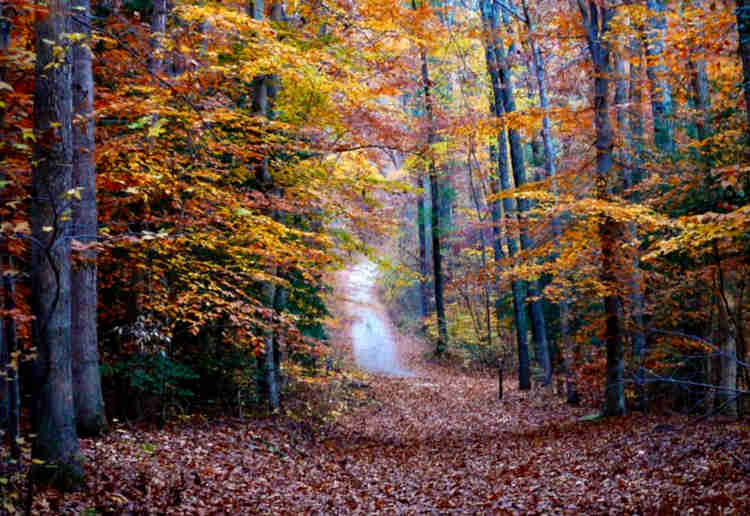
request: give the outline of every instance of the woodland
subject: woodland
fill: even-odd
[[[750,3],[746,0],[296,0],[0,0],[0,451],[0,513],[18,514],[746,514],[750,505],[750,76]],[[357,348],[361,334],[393,353],[400,365],[391,371],[364,363]],[[356,295],[353,280],[362,261],[377,267],[377,284]],[[360,325],[365,303],[378,327]]]

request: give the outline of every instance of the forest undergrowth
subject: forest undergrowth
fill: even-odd
[[[346,323],[333,332],[333,342],[339,346],[341,370],[297,382],[280,413],[209,420],[187,416],[158,430],[120,426],[104,438],[81,441],[87,460],[88,489],[63,495],[51,489],[36,495],[33,512],[43,514],[663,514],[741,514],[750,504],[750,429],[747,424],[666,413],[652,414],[635,413],[619,419],[591,420],[592,407],[570,407],[548,390],[518,391],[514,377],[505,379],[503,400],[497,400],[497,378],[428,359],[419,340],[398,334],[399,351],[415,377],[399,378],[368,375],[352,368]]]

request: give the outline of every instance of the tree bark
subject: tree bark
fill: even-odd
[[[529,359],[523,283],[514,279],[511,284],[519,366],[519,389],[526,390],[531,389]],[[485,39],[485,55],[493,93],[492,113],[502,121],[505,112],[492,33],[496,24],[496,15],[491,0],[484,0],[480,7],[486,34]],[[497,175],[490,180],[491,192],[496,195],[501,191],[511,189],[507,148],[507,132],[505,128],[501,128],[497,136],[496,158],[497,162]],[[497,264],[503,259],[500,204],[496,200],[492,205],[494,248],[495,260]],[[502,205],[507,220],[515,211],[515,200],[511,198],[503,198]],[[509,257],[516,256],[518,249],[514,236],[510,234],[506,236]],[[496,300],[496,316],[499,322],[502,318],[501,305],[501,297],[499,294]]]
[[[92,57],[89,49],[91,13],[90,0],[73,0],[74,15],[73,32],[87,35],[86,39],[74,45],[72,52],[73,60],[72,80],[73,96],[73,185],[81,199],[73,204],[73,238],[85,245],[96,243],[97,235],[96,172],[94,158],[94,84],[92,70]],[[97,330],[97,279],[96,250],[83,250],[72,270],[72,348],[74,401],[78,434],[87,436],[98,435],[106,431],[107,425],[105,414],[99,365]]]
[[[697,132],[697,136],[699,140],[704,140],[712,134],[709,117],[710,97],[707,72],[705,59],[700,58],[691,61],[691,67],[693,71],[692,82],[693,92],[696,114],[695,121]]]
[[[421,61],[421,77],[425,106],[425,112],[428,124],[427,151],[430,155],[428,172],[431,200],[431,242],[432,248],[435,306],[438,330],[438,336],[435,348],[435,354],[440,357],[445,351],[447,344],[447,325],[444,304],[444,282],[442,266],[440,211],[440,195],[437,169],[432,151],[432,146],[435,142],[436,135],[435,130],[434,110],[428,64],[426,52],[422,49],[420,53]],[[417,10],[416,0],[412,0],[412,9]]]
[[[630,120],[630,114],[626,107],[631,89],[628,84],[630,75],[625,68],[625,57],[619,54],[615,56],[615,94],[614,99],[618,128],[623,134],[624,141],[620,148],[620,159],[622,170],[622,184],[617,187],[626,191],[635,186],[633,170],[633,152],[635,148],[631,131],[633,125]],[[644,302],[641,281],[640,261],[637,255],[633,260],[633,270],[630,280],[630,291],[629,296],[631,308],[629,337],[630,336],[636,370],[634,376],[638,408],[645,411],[647,407],[647,401],[644,386],[643,355],[645,351],[645,334],[643,330],[643,306]],[[637,230],[634,222],[628,221],[627,226],[628,237],[632,240],[637,240]],[[632,199],[637,201],[637,195],[631,194]]]
[[[45,463],[35,468],[35,478],[40,481],[50,481],[65,489],[77,486],[83,481],[82,459],[75,427],[75,414],[73,402],[71,361],[71,260],[70,223],[65,214],[72,186],[72,105],[70,53],[64,35],[71,32],[70,18],[71,6],[69,0],[51,0],[48,15],[36,24],[36,73],[34,99],[34,124],[35,136],[32,187],[31,223],[33,239],[31,271],[32,281],[32,312],[35,317],[32,327],[32,338],[37,351],[34,385],[34,425],[36,436],[31,455]],[[56,57],[55,48],[66,49]]]
[[[283,309],[285,294],[282,288],[267,280],[261,286],[263,303],[269,310],[270,316],[266,318],[263,334],[264,346],[263,364],[266,395],[269,407],[273,412],[280,407],[281,396],[280,377],[280,367],[281,355],[279,347],[279,336],[275,324],[274,315]],[[274,117],[273,104],[279,89],[278,78],[271,75],[266,75],[255,78],[253,86],[253,111],[255,115],[269,120]],[[268,156],[262,156],[256,166],[256,176],[260,189],[266,196],[281,197],[281,191],[275,187]],[[258,20],[262,20],[265,15],[265,5],[263,0],[257,0],[249,4],[249,15]],[[281,3],[275,1],[270,10],[270,21],[280,22],[282,17]],[[274,265],[268,265],[267,272],[274,276],[278,274],[278,268]],[[279,214],[275,210],[270,214],[275,220],[279,220]]]
[[[419,244],[419,263],[420,283],[419,287],[420,303],[420,315],[422,320],[421,331],[425,332],[425,320],[429,312],[428,297],[428,284],[427,277],[429,272],[427,261],[427,239],[425,213],[424,179],[421,171],[418,178],[419,185],[417,185],[421,193],[417,196],[417,225]]]
[[[7,18],[7,14],[5,11],[6,8],[5,5],[0,6],[0,50],[6,50],[10,43],[11,26],[11,22],[9,18]]]
[[[534,71],[538,84],[540,106],[543,112],[542,129],[542,137],[544,153],[544,165],[546,174],[551,182],[553,193],[557,198],[558,192],[556,174],[556,159],[552,134],[550,114],[550,103],[547,88],[547,75],[542,53],[533,35],[535,28],[526,0],[521,0],[528,29],[530,34],[529,41],[533,55]],[[560,353],[567,378],[566,385],[566,396],[569,403],[573,404],[578,402],[579,398],[577,387],[573,378],[571,361],[566,358],[566,352],[570,347],[569,323],[570,311],[568,301],[563,297],[558,303],[560,314],[560,339],[562,343]],[[554,216],[551,222],[555,247],[558,247],[562,231],[562,224],[559,216]]]
[[[615,10],[605,4],[601,5],[595,0],[577,0],[581,12],[594,71],[594,103],[596,138],[597,197],[606,201],[609,197],[608,185],[613,164],[613,137],[609,111],[609,99],[610,49],[606,37]],[[599,227],[599,234],[601,242],[601,281],[610,291],[605,296],[604,301],[606,322],[605,337],[607,356],[604,415],[609,416],[623,415],[625,412],[623,352],[620,317],[619,312],[620,301],[616,291],[616,254],[621,232],[619,223],[607,215],[603,215]]]
[[[148,65],[149,71],[153,74],[159,75],[163,72],[164,66],[164,46],[162,40],[166,32],[166,24],[169,6],[167,0],[153,0],[153,10],[151,24],[152,37],[150,42],[152,50]]]
[[[479,194],[474,183],[472,161],[474,154],[473,142],[469,142],[468,148],[467,169],[471,197],[475,208],[477,222],[480,226],[478,241],[481,251],[480,251],[482,270],[487,270],[487,265],[486,240],[483,225],[482,208]],[[492,338],[490,288],[489,281],[485,280],[482,285],[483,295],[483,303],[485,307],[485,318],[486,334],[485,338],[487,346],[491,348],[492,344]],[[478,331],[476,337],[481,338]]]
[[[10,43],[11,22],[4,3],[0,7],[0,58],[5,61],[7,49]],[[9,381],[4,381],[0,380],[0,424],[2,428],[6,428],[9,422],[9,405],[10,385]],[[4,318],[0,317],[0,369],[7,370],[10,363],[10,356],[4,330]],[[10,259],[8,251],[7,239],[3,238],[0,242],[0,264],[2,268],[0,272],[5,273],[6,256]],[[0,64],[0,81],[5,81],[5,67]],[[2,127],[4,122],[5,110],[0,110],[0,127]],[[11,294],[3,283],[3,296],[8,296]],[[7,190],[2,187],[2,198],[5,199]],[[6,180],[5,174],[0,171],[0,180]]]
[[[530,298],[529,305],[532,324],[531,328],[535,347],[536,358],[544,373],[543,385],[550,385],[552,371],[547,336],[545,319],[537,280],[527,281],[527,294]],[[514,90],[509,66],[506,59],[504,44],[497,35],[497,22],[499,6],[498,0],[493,0],[492,16],[491,21],[493,47],[499,75],[502,102],[506,114],[516,111]],[[514,181],[516,189],[527,183],[523,148],[521,142],[520,132],[515,129],[508,129],[508,136]],[[520,244],[522,250],[531,250],[535,245],[529,233],[526,215],[531,205],[528,199],[522,197],[517,200],[517,209],[516,213],[519,225]]]
[[[646,49],[647,61],[647,75],[649,79],[651,94],[651,102],[654,125],[654,143],[661,152],[667,154],[674,152],[674,133],[672,117],[673,111],[671,89],[668,79],[666,66],[663,61],[664,39],[666,35],[666,19],[664,13],[666,8],[663,0],[647,0],[647,6],[653,13],[648,22],[650,27],[647,36],[647,45]]]
[[[720,389],[717,402],[723,413],[730,417],[737,417],[739,413],[738,407],[739,401],[737,390],[738,364],[736,321],[733,321],[731,316],[732,308],[728,300],[726,280],[718,248],[714,242],[714,248],[716,263],[716,282],[718,290],[718,331],[721,347],[720,370]]]
[[[643,108],[643,93],[641,80],[642,76],[642,65],[643,51],[642,44],[639,38],[633,37],[630,42],[629,47],[631,53],[629,100],[631,107],[629,115],[630,135],[632,142],[632,147],[629,152],[630,162],[630,167],[624,170],[623,179],[625,189],[629,189],[644,178],[643,164],[644,158],[643,148],[644,144]]]

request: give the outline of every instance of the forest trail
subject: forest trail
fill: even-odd
[[[347,350],[360,365],[379,374],[365,374],[345,368],[338,376],[316,376],[311,385],[327,399],[348,400],[335,417],[312,427],[310,413],[302,415],[294,400],[309,404],[300,391],[285,398],[282,412],[266,418],[207,420],[193,417],[156,431],[121,426],[101,440],[82,439],[90,490],[61,496],[50,490],[37,498],[34,509],[37,514],[78,514],[88,510],[118,514],[418,515],[499,514],[684,514],[689,507],[696,514],[715,514],[720,506],[729,514],[742,514],[750,504],[750,488],[740,461],[748,461],[750,430],[747,425],[705,422],[678,415],[638,414],[606,420],[582,421],[592,408],[572,408],[547,390],[519,391],[513,378],[506,379],[504,400],[497,400],[497,379],[492,375],[430,360],[425,342],[393,330],[373,289],[374,265],[364,263],[339,277],[338,287],[361,309],[332,338],[333,344]],[[375,351],[370,349],[372,337],[380,339]]]
[[[363,369],[372,373],[396,376],[412,376],[411,372],[401,367],[394,337],[395,330],[389,320],[384,307],[377,297],[376,284],[378,273],[376,264],[366,259],[349,270],[347,288],[350,293],[346,309],[353,323],[351,328],[352,350],[356,364]]]

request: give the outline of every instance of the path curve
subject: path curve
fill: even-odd
[[[394,376],[414,376],[411,372],[401,366],[393,333],[384,309],[378,299],[375,286],[378,275],[377,264],[367,260],[361,262],[351,269],[348,278],[351,295],[348,305],[349,314],[354,321],[351,328],[352,347],[355,360],[358,366],[373,373]]]

